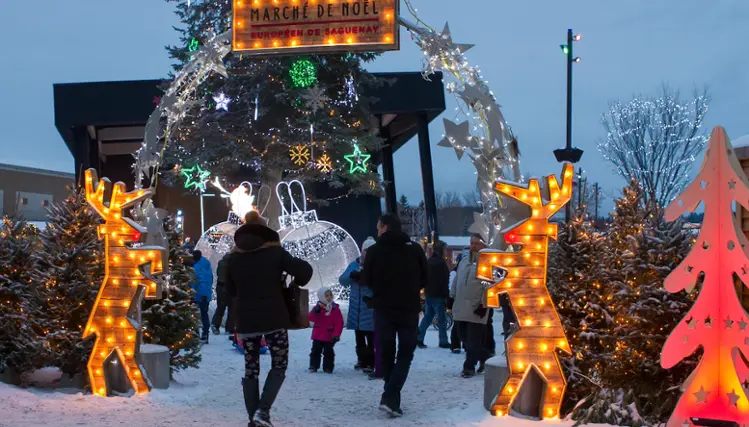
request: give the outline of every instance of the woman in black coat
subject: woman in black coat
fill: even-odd
[[[264,220],[252,210],[246,217],[246,223],[235,232],[235,249],[228,261],[227,274],[227,292],[234,301],[235,309],[235,330],[243,346],[245,355],[245,375],[242,381],[245,403],[250,419],[249,426],[272,427],[269,412],[283,383],[288,362],[289,343],[287,329],[292,325],[282,290],[285,285],[281,278],[287,274],[293,277],[297,286],[305,286],[312,277],[312,267],[305,261],[295,258],[282,248],[278,233],[266,226]],[[265,381],[263,392],[260,397],[258,380],[260,371],[259,355],[260,345],[263,335],[270,350],[273,365]]]

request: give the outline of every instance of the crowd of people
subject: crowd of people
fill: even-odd
[[[468,254],[450,271],[444,256],[444,242],[434,242],[429,259],[421,247],[402,231],[399,219],[393,215],[382,215],[377,222],[378,239],[368,238],[362,246],[361,257],[350,264],[338,281],[350,289],[349,308],[345,326],[355,334],[357,363],[354,367],[374,379],[385,381],[378,407],[393,417],[402,417],[401,392],[407,379],[416,348],[426,348],[424,341],[427,330],[436,317],[439,331],[439,347],[458,353],[466,349],[461,377],[469,378],[483,372],[486,360],[494,354],[492,319],[493,311],[486,306],[486,287],[476,276],[478,253],[485,245],[480,235],[472,235]],[[210,330],[218,334],[227,310],[226,332],[234,335],[244,351],[245,367],[242,386],[250,427],[272,427],[270,411],[285,379],[289,355],[288,330],[292,328],[292,317],[284,292],[285,287],[304,287],[310,280],[314,271],[310,264],[289,254],[282,246],[278,235],[257,212],[251,211],[234,236],[235,246],[217,265],[217,309],[212,320],[208,317],[208,306],[212,296],[213,275],[210,263],[197,251],[193,251],[193,265],[196,270],[195,297],[202,321],[201,340],[207,345]],[[342,312],[329,288],[321,288],[317,293],[317,302],[309,313],[312,341],[308,371],[331,373],[335,370],[335,344],[340,341],[344,327]],[[261,346],[266,343],[271,355],[271,367],[261,392],[259,385]],[[451,338],[447,335],[446,314],[451,308],[454,321]],[[423,294],[425,299],[423,320],[419,323]]]

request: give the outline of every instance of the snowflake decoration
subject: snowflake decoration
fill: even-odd
[[[331,99],[325,95],[325,91],[317,85],[315,87],[305,90],[301,96],[305,102],[305,107],[315,113],[320,109],[325,107],[325,104]]]
[[[302,166],[308,162],[310,158],[310,151],[308,146],[302,145],[296,145],[291,148],[290,153],[290,158],[293,163],[298,166]]]
[[[229,97],[227,97],[223,92],[218,95],[219,96],[214,96],[213,99],[216,103],[216,110],[223,110],[228,112],[228,105],[233,100]]]
[[[333,170],[333,166],[331,158],[325,153],[318,159],[317,166],[321,173],[329,173]]]

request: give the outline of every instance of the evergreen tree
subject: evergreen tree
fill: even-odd
[[[398,202],[399,207],[405,209],[409,208],[410,206],[409,202],[407,198],[404,194],[402,194],[399,199]]]
[[[692,305],[692,298],[685,292],[670,295],[663,286],[663,281],[688,252],[692,238],[682,230],[681,221],[670,223],[663,222],[657,215],[650,215],[644,206],[642,191],[637,183],[631,183],[623,191],[622,197],[616,201],[611,224],[606,233],[605,249],[602,253],[603,275],[606,279],[608,292],[605,298],[613,321],[613,348],[606,344],[601,353],[608,360],[605,365],[595,367],[593,371],[600,385],[575,409],[574,418],[580,423],[605,423],[634,426],[666,422],[680,394],[679,389],[696,362],[694,358],[670,370],[660,368],[660,351],[671,330],[681,320]]]
[[[565,369],[568,385],[561,412],[567,412],[597,389],[600,383],[600,369],[608,363],[607,347],[613,344],[613,317],[609,310],[607,302],[612,293],[605,276],[600,254],[605,250],[604,240],[594,229],[592,223],[576,218],[560,230],[557,241],[550,246],[548,274],[548,287],[562,322],[572,353],[571,357],[562,354],[560,358]]]
[[[0,373],[9,370],[21,376],[41,367],[45,352],[41,336],[45,330],[38,320],[44,317],[39,302],[42,297],[34,287],[29,273],[33,268],[32,254],[39,249],[36,229],[23,220],[5,217],[0,224]]]
[[[98,238],[97,228],[101,219],[88,205],[84,192],[78,189],[71,189],[67,198],[52,205],[48,212],[48,225],[39,235],[41,247],[34,255],[36,266],[33,275],[35,286],[45,294],[44,307],[45,343],[48,349],[48,365],[60,368],[62,372],[72,376],[78,373],[85,373],[91,346],[81,341],[82,334],[104,277],[103,241]]]
[[[229,78],[214,74],[193,95],[198,99],[188,112],[192,119],[183,121],[166,153],[167,163],[189,167],[195,164],[208,165],[213,174],[229,177],[239,175],[260,181],[272,188],[282,179],[292,178],[324,183],[338,190],[345,188],[352,194],[380,194],[379,176],[373,167],[356,169],[343,156],[355,153],[355,144],[364,155],[380,148],[381,140],[378,135],[379,123],[369,110],[370,100],[363,89],[384,84],[364,70],[362,64],[375,58],[374,53],[350,53],[346,54],[314,55],[308,57],[282,56],[253,57],[230,53],[225,60]],[[177,71],[191,56],[191,47],[207,41],[211,32],[220,33],[230,30],[232,2],[201,1],[167,0],[176,3],[176,13],[183,25],[176,27],[182,45],[167,48]],[[215,98],[224,96],[231,99],[226,108],[218,108]],[[274,222],[278,212],[270,211],[266,214]],[[278,209],[276,201],[269,204],[269,210]],[[314,188],[310,187],[310,197],[314,197]]]
[[[682,229],[682,221],[669,223],[645,211],[641,188],[633,183],[624,189],[622,198],[616,201],[616,211],[608,233],[606,261],[612,286],[616,291],[612,300],[615,316],[616,345],[611,361],[602,374],[602,390],[591,399],[596,405],[578,410],[578,421],[590,423],[613,423],[629,425],[658,424],[667,421],[681,393],[679,387],[693,370],[697,359],[691,358],[670,370],[660,368],[660,353],[670,332],[685,315],[693,304],[694,294],[667,292],[663,285],[665,279],[687,254],[693,238]],[[611,406],[619,407],[619,411],[606,411]]]
[[[190,367],[198,367],[202,357],[199,353],[200,345],[198,330],[200,326],[195,307],[192,302],[194,292],[190,286],[195,280],[195,274],[193,268],[185,265],[184,261],[192,255],[180,245],[182,238],[182,232],[177,229],[176,219],[172,215],[165,220],[165,228],[169,245],[169,257],[168,288],[160,300],[144,301],[142,316],[144,331],[144,342],[166,346],[170,349],[171,357],[171,373]]]

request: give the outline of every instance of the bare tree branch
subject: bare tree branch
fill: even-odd
[[[611,104],[609,110],[602,115],[602,124],[608,135],[598,143],[599,153],[616,168],[619,174],[628,181],[634,180],[640,184],[644,192],[644,201],[649,210],[658,217],[662,214],[662,208],[675,198],[688,182],[691,169],[696,156],[704,148],[707,138],[706,133],[701,127],[710,99],[707,89],[694,92],[693,99],[682,102],[678,91],[673,91],[664,83],[658,97],[635,97],[625,104],[617,101]]]

